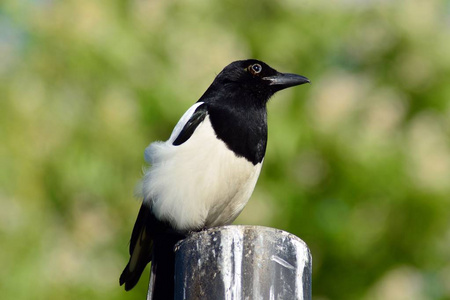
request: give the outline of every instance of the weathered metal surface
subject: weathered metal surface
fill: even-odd
[[[311,300],[311,283],[312,261],[310,252],[306,244],[299,238],[286,232],[272,228],[253,226],[224,226],[210,229],[196,233],[176,245],[175,282],[175,299],[184,299],[188,300],[199,299],[231,300],[244,299],[288,299]]]

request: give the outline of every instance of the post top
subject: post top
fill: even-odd
[[[301,247],[307,249],[309,254],[309,249],[306,243],[301,239],[293,234],[283,230],[269,227],[265,226],[247,225],[229,225],[223,226],[214,227],[204,230],[190,234],[186,239],[182,240],[176,244],[175,249],[176,253],[183,245],[191,243],[198,240],[202,240],[208,237],[213,237],[219,233],[223,236],[244,236],[253,240],[259,236],[263,236],[266,238],[270,237],[275,238],[275,236],[277,240],[282,239],[290,240],[291,244],[293,242],[297,244]]]

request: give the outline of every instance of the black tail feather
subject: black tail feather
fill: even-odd
[[[174,283],[175,261],[175,255],[174,248],[176,243],[186,237],[185,235],[175,233],[167,233],[163,235],[155,237],[154,242],[154,248],[152,262],[151,277],[151,285],[150,289],[151,299],[156,300],[174,299]]]

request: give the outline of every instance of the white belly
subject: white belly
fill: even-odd
[[[237,157],[232,151],[227,148],[225,143],[217,138],[207,115],[204,122],[198,126],[193,135],[184,143],[178,146],[173,146],[172,141],[152,143],[146,150],[146,156],[152,166],[146,173],[142,182],[144,201],[150,201],[153,212],[158,219],[168,221],[178,230],[192,230],[227,224],[231,223],[240,213],[250,197],[253,191],[261,169],[262,163],[254,165],[243,157]]]

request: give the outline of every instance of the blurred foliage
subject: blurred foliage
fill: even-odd
[[[450,299],[450,2],[442,0],[415,1],[323,0],[308,1],[280,0],[171,1],[3,0],[0,5],[0,291],[1,299],[143,299],[147,289],[148,271],[133,291],[126,293],[118,285],[118,277],[128,258],[128,240],[139,206],[133,199],[133,189],[141,175],[144,149],[150,141],[167,139],[180,115],[198,99],[217,73],[232,60],[252,57],[261,59],[281,71],[300,73],[310,78],[314,84],[281,92],[269,104],[269,142],[263,171],[253,197],[237,222],[277,227],[298,235],[308,243],[313,253],[313,299]]]

